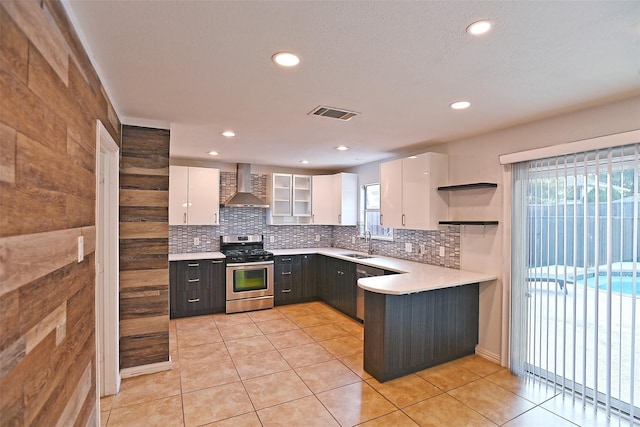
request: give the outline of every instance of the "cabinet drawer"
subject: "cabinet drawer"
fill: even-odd
[[[275,264],[300,264],[301,260],[301,256],[299,255],[281,255],[275,257]]]

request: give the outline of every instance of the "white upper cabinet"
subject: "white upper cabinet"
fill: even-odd
[[[178,166],[170,166],[169,193],[169,225],[219,225],[219,196],[220,174],[219,169]]]
[[[347,173],[340,173],[333,175],[322,175],[313,177],[313,199],[312,204],[313,210],[312,223],[318,225],[357,225],[358,213],[358,178],[357,174]]]
[[[268,192],[270,199],[269,207],[267,210],[267,224],[271,225],[302,224],[307,224],[311,222],[312,206],[312,177],[307,175],[286,174],[280,173],[273,173],[269,185]]]
[[[174,166],[169,166],[169,225],[180,225],[187,224],[188,200],[188,167]]]
[[[292,190],[293,176],[290,174],[286,174],[274,173],[272,176],[272,198],[270,206],[271,216],[277,217],[292,216]]]
[[[312,223],[316,225],[332,225],[337,221],[337,217],[334,213],[333,201],[334,201],[333,175],[320,175],[316,176],[313,176],[312,211]]]
[[[424,153],[424,154],[382,163],[380,167],[381,195],[381,221],[383,226],[402,229],[433,230],[438,229],[438,221],[448,216],[448,197],[446,193],[438,192],[436,187],[448,185],[448,159],[447,155],[436,153]]]
[[[293,216],[302,217],[310,217],[312,214],[312,177],[305,175],[293,175],[292,200],[293,198],[292,207],[292,212]]]

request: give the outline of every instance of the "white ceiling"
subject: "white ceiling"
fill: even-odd
[[[123,123],[138,124],[148,120],[171,124],[171,157],[213,160],[206,152],[219,151],[216,161],[299,167],[302,158],[310,161],[307,167],[315,169],[338,169],[382,159],[428,144],[449,141],[587,106],[640,93],[640,1],[629,1],[151,1],[106,1],[66,0],[66,5],[84,38]],[[347,122],[306,114],[320,104],[363,113]],[[282,50],[295,51],[303,60],[296,69],[282,69],[271,63],[271,55]],[[473,38],[464,31],[471,22],[488,18],[496,24],[491,34]],[[450,102],[467,99],[473,106],[461,112],[449,109]],[[238,134],[232,140],[219,134],[228,128]],[[352,149],[338,153],[333,147],[344,144]]]

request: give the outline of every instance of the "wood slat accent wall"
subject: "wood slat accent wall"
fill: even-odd
[[[169,357],[168,268],[168,236],[169,140],[170,134],[168,130],[123,126],[120,174],[120,357],[121,369],[168,361]]]
[[[55,0],[2,1],[0,5],[0,426],[25,426],[90,425],[98,419],[96,412],[95,319],[95,208],[96,120],[100,119],[116,141],[120,141],[120,123],[83,48],[60,3]],[[81,234],[85,239],[84,261],[77,263],[77,239]],[[147,235],[147,229],[133,231]]]

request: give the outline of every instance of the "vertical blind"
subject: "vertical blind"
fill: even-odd
[[[637,396],[640,391],[640,380],[637,373],[640,348],[636,348],[640,332],[638,321],[638,243],[640,190],[638,176],[640,144],[628,145],[514,164],[513,181],[512,235],[511,366],[515,374],[531,376],[565,390],[574,399],[595,404],[609,415],[612,410],[632,418],[640,415]]]

